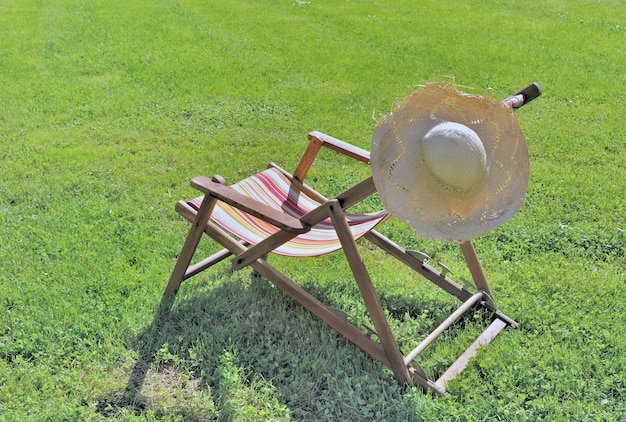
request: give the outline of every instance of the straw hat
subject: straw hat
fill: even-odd
[[[415,231],[422,236],[443,240],[466,241],[488,232],[511,218],[521,207],[528,186],[529,170],[528,152],[524,136],[512,109],[498,101],[485,97],[465,94],[441,84],[430,84],[411,95],[396,106],[377,123],[372,140],[371,163],[373,178],[381,199],[390,213],[409,222]]]

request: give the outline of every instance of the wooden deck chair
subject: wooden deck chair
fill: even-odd
[[[329,200],[303,182],[321,147],[325,147],[366,164],[371,160],[369,152],[319,132],[312,132],[308,136],[309,144],[293,175],[273,164],[266,170],[228,187],[220,176],[194,178],[190,184],[204,195],[186,202],[177,202],[176,210],[193,224],[163,296],[171,298],[176,294],[182,282],[230,256],[235,269],[251,267],[363,350],[389,367],[398,381],[404,383],[411,382],[444,394],[446,383],[461,371],[480,346],[487,344],[506,326],[517,326],[516,322],[494,308],[490,290],[471,242],[460,244],[478,291],[474,294],[426,263],[416,254],[404,249],[373,229],[390,216],[385,211],[358,215],[345,211],[377,191],[371,176]],[[460,300],[461,306],[407,355],[402,354],[395,339],[356,243],[359,238],[364,238],[401,261],[408,267]],[[372,321],[378,341],[367,335],[336,312],[325,305],[263,259],[270,252],[293,257],[309,257],[329,253],[343,249]],[[437,381],[430,380],[416,361],[420,353],[466,312],[476,307],[487,308],[493,313],[493,321]],[[196,263],[191,263],[203,233],[223,245],[223,250]],[[527,91],[526,103],[539,94]]]

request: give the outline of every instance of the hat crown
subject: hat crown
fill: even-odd
[[[425,135],[421,141],[422,160],[436,180],[442,184],[442,188],[448,190],[453,194],[459,195],[466,194],[482,180],[486,172],[486,151],[478,135],[472,129],[465,125],[453,122],[443,122],[434,127]]]

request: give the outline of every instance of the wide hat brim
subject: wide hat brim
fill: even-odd
[[[374,132],[371,151],[371,165],[373,178],[382,201],[391,214],[408,221],[417,234],[430,238],[462,242],[480,236],[509,220],[521,207],[528,187],[529,171],[528,149],[523,133],[511,107],[487,97],[465,94],[441,84],[429,84],[393,107],[392,111],[379,121]],[[458,123],[476,132],[484,150],[484,175],[469,189],[462,192],[448,186],[433,174],[432,163],[426,163],[424,155],[424,137],[435,127],[446,122]],[[450,150],[451,155],[459,152]],[[461,164],[459,171],[464,171]]]

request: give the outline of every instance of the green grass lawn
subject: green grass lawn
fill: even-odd
[[[0,0],[0,420],[267,420],[618,421],[626,419],[626,220],[623,209],[626,196],[626,6],[623,1],[519,1],[227,0],[13,0]],[[251,271],[232,272],[225,262],[183,285],[170,315],[162,321],[155,318],[161,296],[189,227],[174,211],[175,201],[195,195],[188,183],[193,176],[219,174],[233,182],[265,167],[270,160],[292,170],[306,144],[306,133],[316,129],[368,149],[376,120],[421,83],[452,77],[464,90],[502,98],[533,81],[540,82],[545,95],[517,112],[528,141],[531,158],[531,182],[524,207],[512,221],[474,241],[500,308],[520,323],[480,352],[443,397],[422,393],[418,388],[397,386],[390,371],[344,340]],[[410,348],[429,321],[438,319],[454,303],[404,272],[388,257],[364,245],[363,251],[402,347]],[[358,316],[364,314],[356,287],[341,253],[302,262],[271,257],[317,296]],[[416,238],[404,223],[390,220],[380,230],[399,244],[426,252],[454,269],[455,277],[468,276],[457,246]],[[366,174],[369,169],[326,153],[316,162],[310,182],[328,194]],[[456,343],[449,338],[423,364],[435,373],[452,357]]]

